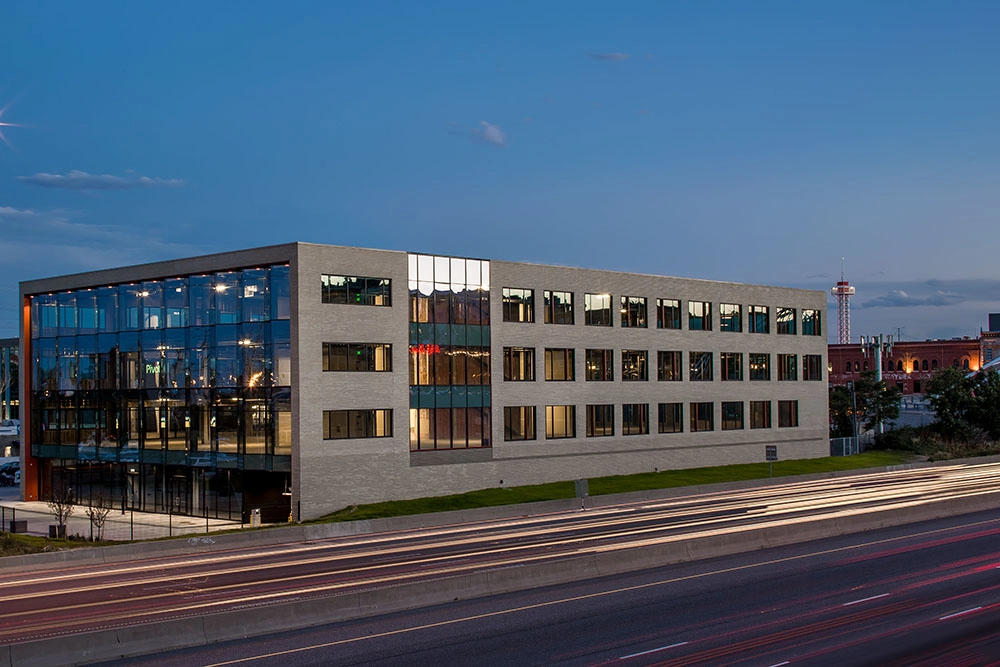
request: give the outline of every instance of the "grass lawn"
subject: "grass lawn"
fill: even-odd
[[[311,523],[317,523],[381,518],[570,498],[576,494],[573,480],[528,486],[484,489],[466,493],[401,501],[394,501],[349,507],[321,518]],[[754,463],[645,473],[594,478],[588,479],[589,495],[600,495],[767,478],[770,466],[766,463]],[[772,474],[776,477],[897,465],[911,460],[912,456],[901,452],[874,451],[847,457],[832,457],[774,462]]]

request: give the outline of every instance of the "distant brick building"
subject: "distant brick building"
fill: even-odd
[[[890,355],[883,357],[883,379],[890,384],[895,384],[905,394],[923,394],[926,390],[926,383],[936,371],[948,366],[954,366],[976,372],[983,364],[983,353],[980,339],[966,337],[959,339],[898,342],[894,344]],[[872,355],[865,356],[860,343],[829,345],[829,381],[832,386],[843,386],[858,379],[863,371],[876,369],[876,361]],[[1000,332],[997,332],[993,357],[1000,356]]]

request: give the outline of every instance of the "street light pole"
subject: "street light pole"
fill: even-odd
[[[871,336],[869,337],[861,336],[860,340],[863,354],[866,358],[870,354],[874,356],[876,377],[876,383],[882,383],[882,361],[883,355],[890,355],[893,348],[893,336],[880,334],[877,336]],[[880,413],[877,417],[878,432],[881,436],[884,431],[884,426]]]

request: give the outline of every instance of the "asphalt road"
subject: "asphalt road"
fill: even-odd
[[[873,508],[903,507],[943,498],[959,498],[995,490],[1000,479],[1000,464],[909,470],[820,481],[798,482],[575,512],[520,517],[490,522],[322,540],[314,542],[221,551],[192,556],[148,559],[114,565],[76,565],[40,572],[3,573],[0,564],[0,644],[208,614],[286,602],[330,597],[349,592],[536,562],[556,561],[585,553],[622,551],[643,545],[687,540],[696,536],[729,534],[763,526],[798,526],[818,517],[851,517]]]
[[[534,665],[826,665],[931,666],[1000,664],[1000,511],[935,521],[565,585],[210,646],[113,664],[170,667],[241,665],[249,667],[297,667],[326,665],[509,665],[519,667]]]

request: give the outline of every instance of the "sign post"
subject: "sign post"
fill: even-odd
[[[777,445],[766,445],[765,448],[766,459],[769,463],[769,477],[773,477],[773,462],[778,460],[777,451]]]

